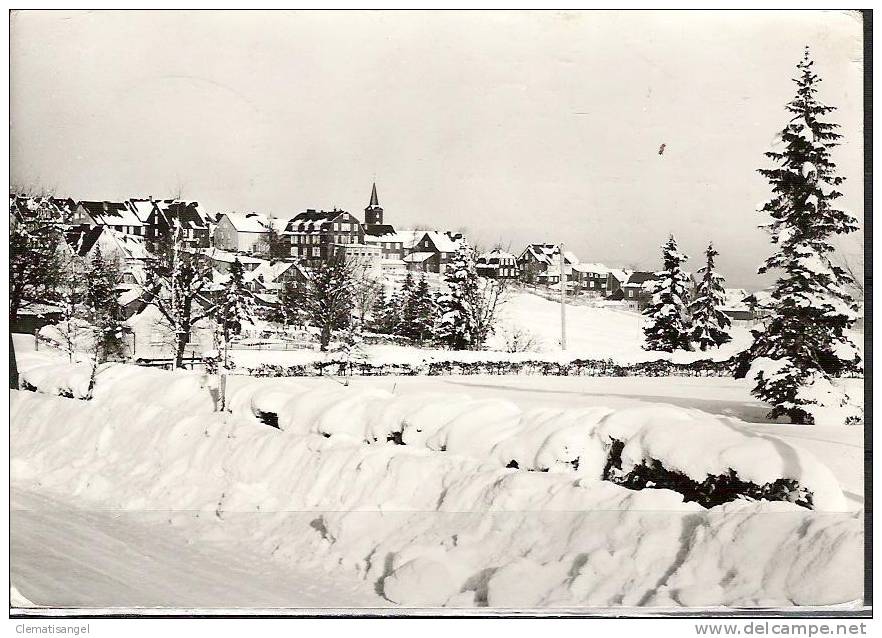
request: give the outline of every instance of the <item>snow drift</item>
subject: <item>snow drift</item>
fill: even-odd
[[[574,607],[652,605],[826,605],[860,599],[862,592],[862,513],[843,513],[841,492],[825,467],[812,457],[779,441],[740,432],[737,421],[668,406],[626,410],[521,410],[505,401],[478,401],[448,395],[401,395],[339,387],[309,392],[289,382],[254,380],[234,386],[228,404],[233,413],[214,413],[210,384],[200,375],[114,366],[104,370],[91,402],[20,392],[12,392],[11,474],[16,485],[65,494],[94,506],[147,512],[186,529],[202,542],[243,544],[280,562],[313,564],[329,571],[348,568],[374,584],[390,601],[408,606]],[[733,466],[756,482],[788,475],[813,490],[817,512],[786,502],[736,502],[707,510],[668,489],[631,490],[602,479],[605,446],[613,438],[622,442],[623,468],[653,457],[690,476]],[[77,386],[60,380],[64,369],[31,359],[23,374],[37,389]],[[267,427],[258,416],[276,413],[280,429]],[[137,403],[138,395],[158,398],[149,405]],[[521,469],[505,467],[514,459]]]
[[[719,497],[720,483],[757,486],[750,495],[762,495],[768,500],[788,500],[821,510],[842,511],[848,507],[832,472],[811,455],[776,438],[753,433],[738,420],[660,403],[614,411],[604,408],[523,410],[505,400],[474,400],[466,395],[414,393],[396,395],[384,390],[347,388],[337,385],[308,390],[296,383],[236,378],[225,404],[234,415],[251,417],[291,433],[301,435],[317,434],[339,441],[370,444],[391,442],[465,456],[503,467],[574,475],[584,482],[609,480],[633,487],[651,487],[669,477],[668,486],[691,500],[710,505],[735,499],[739,492],[734,489]],[[94,398],[105,405],[128,405],[133,395],[156,397],[152,407],[184,408],[194,414],[214,411],[219,399],[213,377],[185,372],[172,373],[110,363],[99,372]],[[26,386],[50,394],[72,397],[86,396],[88,365],[53,362],[30,355],[20,374]],[[699,483],[719,492],[715,498],[703,498]],[[786,482],[786,489],[761,489]]]

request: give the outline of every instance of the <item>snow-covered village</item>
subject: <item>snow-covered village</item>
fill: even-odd
[[[10,451],[10,609],[29,617],[56,610],[253,610],[468,615],[521,610],[589,615],[712,611],[866,611],[866,449],[864,314],[861,14],[819,11],[745,16],[742,33],[710,14],[500,12],[471,14],[142,12],[77,14],[24,10],[11,23],[11,179],[9,199]],[[654,32],[652,64],[625,34],[632,30]],[[97,41],[125,42],[126,55],[110,60]]]

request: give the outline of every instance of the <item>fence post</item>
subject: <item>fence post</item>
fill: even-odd
[[[226,407],[225,403],[226,395],[226,390],[227,376],[225,372],[220,375],[219,394],[220,392],[219,403],[221,412],[225,411]]]

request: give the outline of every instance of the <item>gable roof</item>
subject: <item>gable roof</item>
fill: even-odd
[[[95,201],[80,201],[79,204],[89,215],[97,225],[118,226],[143,226],[146,224],[123,202]]]
[[[428,238],[435,247],[437,251],[444,253],[449,253],[456,252],[462,244],[462,237],[455,238],[451,236],[449,232],[431,231],[425,231],[416,243],[421,243],[424,238]]]
[[[148,223],[155,209],[155,202],[150,199],[129,199],[126,203],[128,206],[143,223]]]
[[[196,248],[193,252],[202,254],[216,262],[231,264],[238,259],[243,265],[248,264],[261,264],[266,263],[266,260],[261,259],[244,254],[239,254],[227,251],[214,247]]]
[[[221,217],[226,217],[238,232],[253,233],[268,233],[270,225],[270,220],[263,214],[251,212],[253,213],[224,213]]]
[[[401,243],[404,249],[412,249],[422,237],[425,231],[411,230],[397,230],[395,235],[387,240],[394,243]]]
[[[643,271],[632,272],[625,285],[632,286],[641,286],[648,281],[653,281],[659,278],[658,277],[655,272]]]
[[[98,239],[104,229],[101,225],[93,227],[83,228],[82,227],[70,230],[64,233],[65,240],[71,251],[75,255],[81,257],[87,256],[91,251]]]
[[[124,259],[145,260],[150,258],[150,254],[147,248],[143,237],[130,235],[105,226],[97,226],[89,228],[77,228],[67,231],[64,235],[66,243],[74,254],[80,257],[90,256],[97,245],[105,256],[116,255]]]
[[[500,249],[495,249],[491,251],[483,253],[477,257],[477,262],[483,265],[498,265],[502,259],[503,260],[513,261],[517,259],[513,254],[503,251]],[[494,264],[490,264],[492,260]]]
[[[160,212],[170,226],[178,219],[182,228],[189,229],[207,229],[207,222],[205,218],[198,208],[198,202],[187,202],[176,200],[160,200],[154,202],[156,210]]]
[[[529,244],[522,253],[519,259],[523,258],[527,255],[531,255],[540,263],[550,265],[554,262],[559,262],[559,255],[560,253],[559,246],[555,244]],[[570,251],[564,251],[563,256],[566,265],[571,265],[579,263],[579,261],[575,254]]]

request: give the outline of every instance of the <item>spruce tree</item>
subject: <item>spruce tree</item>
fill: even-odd
[[[396,295],[392,290],[382,289],[377,294],[377,299],[371,311],[371,320],[370,325],[372,330],[377,333],[390,335],[395,333],[395,327],[398,321],[398,309],[396,306]]]
[[[403,285],[397,296],[395,305],[397,306],[397,317],[395,317],[394,333],[400,336],[412,339],[414,338],[415,310],[413,305],[414,297],[414,282],[412,273],[408,270]]]
[[[224,364],[228,364],[228,356],[227,349],[233,336],[241,334],[244,322],[252,323],[255,315],[256,305],[252,292],[248,289],[244,279],[245,272],[242,263],[236,258],[230,267],[229,278],[224,284],[215,319],[224,344]]]
[[[115,260],[105,257],[101,252],[97,246],[85,270],[85,287],[84,304],[86,315],[94,330],[96,355],[99,362],[103,362],[113,356],[121,356],[123,352],[123,322],[122,309],[119,305],[117,287],[121,280],[120,270]]]
[[[698,271],[704,275],[698,285],[697,296],[689,307],[691,315],[692,333],[692,341],[698,345],[702,351],[706,350],[710,347],[717,347],[732,340],[727,330],[731,325],[731,319],[720,309],[724,303],[725,293],[722,283],[725,279],[715,271],[714,258],[719,254],[710,243],[705,253],[707,258],[706,266]]]
[[[85,286],[84,307],[93,331],[90,378],[86,398],[91,399],[95,387],[98,365],[113,357],[122,357],[124,353],[124,322],[116,288],[121,280],[120,270],[115,260],[104,258],[99,247],[97,247],[85,270]]]
[[[651,302],[642,313],[647,317],[644,329],[646,341],[643,349],[670,352],[679,349],[690,350],[691,342],[687,305],[689,297],[689,277],[683,272],[682,265],[689,258],[678,250],[675,238],[671,235],[663,248],[663,270],[655,273],[657,278],[650,286]]]
[[[412,317],[411,330],[414,339],[421,344],[433,338],[433,330],[437,313],[434,297],[431,292],[425,274],[423,274],[413,289],[410,305]]]
[[[816,97],[820,80],[806,46],[805,54],[797,66],[796,95],[786,108],[791,117],[781,134],[783,150],[764,153],[775,166],[758,170],[772,186],[772,198],[759,209],[771,217],[771,223],[765,225],[777,250],[759,269],[760,274],[775,270],[780,274],[771,291],[776,310],[764,330],[753,330],[754,342],[740,359],[736,376],[749,376],[756,382],[753,395],[773,406],[770,417],[787,416],[795,423],[814,423],[813,410],[818,406],[847,407],[849,399],[830,379],[858,361],[855,346],[843,333],[854,323],[856,306],[849,293],[850,278],[843,268],[831,261],[831,237],[857,231],[858,220],[849,212],[836,208],[835,201],[843,195],[838,188],[845,179],[837,173],[829,151],[840,143],[839,125],[823,119],[836,108],[824,105]],[[856,417],[856,411],[849,409],[846,419]]]
[[[463,241],[448,266],[444,277],[447,291],[439,297],[439,318],[437,330],[438,338],[450,348],[455,350],[474,349],[481,345],[476,340],[477,330],[474,319],[473,304],[478,295],[478,280],[471,248]]]

